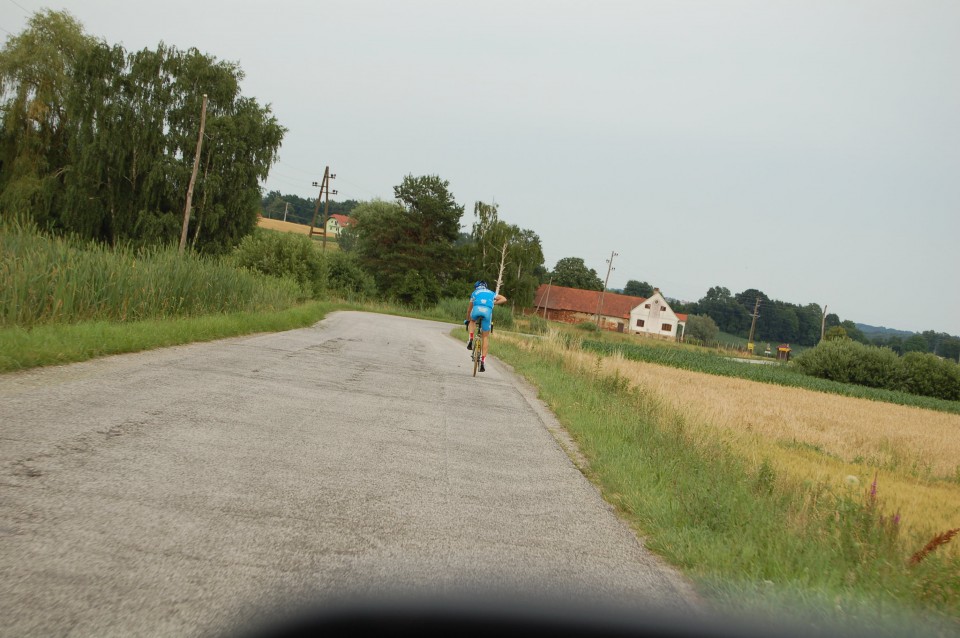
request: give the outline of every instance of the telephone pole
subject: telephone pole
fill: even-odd
[[[598,303],[596,324],[599,330],[600,325],[600,321],[603,303],[603,299],[611,271],[614,270],[612,265],[614,257],[618,256],[618,253],[612,251],[610,257],[607,261],[608,267],[603,289],[601,292]]]
[[[827,305],[824,305],[822,314],[821,327],[821,337],[820,341],[823,341],[825,334],[825,319],[827,315]]]
[[[309,233],[310,238],[315,234],[315,230],[317,218],[321,201],[325,200],[324,210],[324,214],[322,222],[323,232],[323,252],[325,253],[327,235],[326,228],[328,217],[330,189],[330,181],[336,178],[336,174],[331,174],[329,166],[326,166],[321,183],[313,182],[312,185],[320,188]],[[332,194],[337,194],[337,190],[333,190]]]
[[[761,300],[759,296],[756,299],[756,300],[751,327],[749,335],[747,347],[750,354],[752,354],[754,349],[754,345],[753,340],[755,331],[756,321],[758,316],[758,312]]]
[[[185,247],[187,237],[194,186],[198,170],[205,125],[205,119],[207,107],[207,94],[203,94],[200,128],[191,178],[188,187],[180,241],[179,246],[179,254],[183,254]]]

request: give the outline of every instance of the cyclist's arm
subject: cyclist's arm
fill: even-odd
[[[467,321],[471,320],[472,311],[473,307],[474,306],[472,298],[469,303],[466,317]]]
[[[507,302],[507,298],[503,295],[497,294],[494,300],[494,304],[497,305],[501,305],[506,303]]]

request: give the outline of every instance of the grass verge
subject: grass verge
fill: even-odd
[[[604,374],[571,362],[555,339],[531,340],[501,338],[496,353],[537,386],[542,397],[576,441],[590,464],[587,472],[606,497],[640,532],[649,547],[688,573],[723,609],[797,615],[795,619],[834,623],[894,635],[925,630],[932,634],[960,631],[960,561],[946,554],[932,555],[913,567],[908,562],[912,548],[922,547],[926,539],[907,537],[877,500],[853,490],[834,490],[823,484],[799,483],[779,474],[766,459],[747,459],[719,437],[712,436],[647,390],[632,388],[622,376]]]
[[[264,312],[240,312],[173,319],[146,320],[135,322],[114,322],[102,321],[42,326],[26,329],[18,327],[0,328],[0,372],[8,372],[41,366],[56,365],[82,361],[101,356],[139,351],[194,342],[206,341],[260,332],[272,332],[292,329],[313,324],[321,319],[330,311],[349,307],[344,303],[332,301],[314,301],[283,310]]]

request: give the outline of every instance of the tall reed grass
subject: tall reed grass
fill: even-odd
[[[50,236],[25,223],[8,220],[0,223],[0,326],[26,327],[97,320],[122,321],[194,316],[225,312],[286,309],[302,298],[301,290],[295,281],[268,277],[239,269],[225,261],[188,254],[181,256],[173,246],[138,249],[127,247],[112,248],[75,239]]]

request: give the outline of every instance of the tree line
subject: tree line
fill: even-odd
[[[671,300],[671,304],[677,311],[708,317],[715,323],[718,330],[744,338],[748,338],[755,307],[757,312],[754,340],[813,346],[821,341],[821,329],[825,340],[849,339],[863,344],[889,348],[900,355],[911,352],[928,353],[956,361],[960,354],[960,338],[941,332],[930,330],[904,337],[885,334],[867,335],[852,320],[842,320],[834,313],[823,314],[823,310],[817,303],[795,304],[773,299],[757,289],[749,289],[736,294],[721,286],[713,286],[699,301],[687,303]]]

